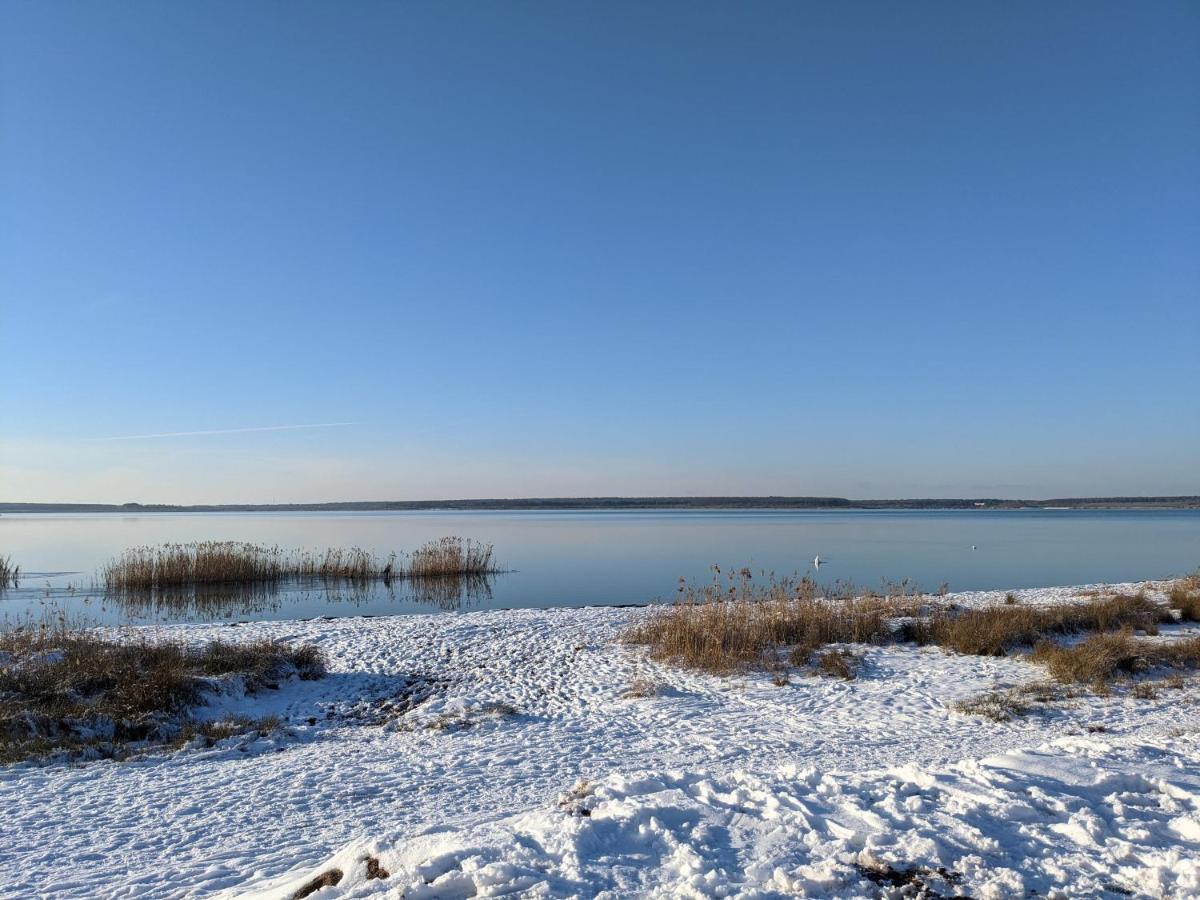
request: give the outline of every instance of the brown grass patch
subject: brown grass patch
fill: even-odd
[[[1116,632],[1095,634],[1073,645],[1063,646],[1048,641],[1037,644],[1030,656],[1031,661],[1045,666],[1052,677],[1062,683],[1104,685],[1115,676],[1137,673],[1158,667],[1191,668],[1200,667],[1200,638],[1171,641],[1152,641],[1136,639],[1128,629]]]
[[[813,666],[814,671],[821,676],[839,678],[845,680],[854,680],[857,676],[859,667],[861,663],[861,657],[844,648],[837,650],[830,650],[816,654]]]
[[[57,750],[73,752],[91,748],[111,756],[121,744],[139,741],[162,744],[177,737],[187,724],[188,710],[202,701],[209,678],[242,675],[248,690],[275,687],[285,677],[318,678],[325,672],[321,652],[313,646],[292,647],[265,641],[238,643],[215,641],[200,646],[170,641],[154,641],[140,634],[118,641],[66,626],[17,629],[0,634],[0,758],[10,761]]]
[[[1159,623],[1172,620],[1165,608],[1140,594],[1120,595],[1084,602],[1041,607],[1006,605],[960,611],[940,610],[927,619],[907,624],[905,635],[921,645],[934,644],[967,655],[1002,656],[1019,647],[1034,645],[1053,636],[1112,630],[1126,627],[1139,629],[1156,635]]]
[[[1200,621],[1200,572],[1172,582],[1167,591],[1168,606],[1180,611],[1180,617],[1182,621]]]
[[[781,665],[780,651],[789,649],[805,658],[814,650],[830,643],[877,643],[889,638],[888,619],[892,608],[886,599],[877,597],[817,596],[811,581],[769,578],[762,586],[754,583],[746,569],[735,580],[698,587],[681,585],[682,598],[670,606],[658,607],[624,633],[625,642],[648,647],[652,657],[716,674],[726,674],[751,667],[778,671]]]

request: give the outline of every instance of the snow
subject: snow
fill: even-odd
[[[781,688],[764,675],[716,678],[654,663],[616,637],[643,609],[591,608],[505,611],[162,628],[176,637],[308,641],[324,648],[332,670],[324,680],[288,682],[278,691],[221,693],[207,714],[280,715],[285,730],[126,761],[0,769],[0,897],[104,897],[284,896],[333,867],[345,876],[314,897],[523,895],[698,896],[878,896],[889,872],[907,872],[942,894],[1101,896],[1186,896],[1200,894],[1200,686],[1193,679],[1150,700],[1085,696],[1046,705],[1004,724],[952,712],[954,700],[1042,679],[1041,670],[1020,660],[963,657],[911,646],[863,647],[864,665],[856,681],[797,677]],[[1021,602],[1050,602],[1079,594],[1066,588],[1017,592]],[[964,604],[1002,601],[1001,593],[949,597]],[[386,879],[366,878],[367,855],[392,874]],[[626,696],[634,681],[653,686],[647,696]]]

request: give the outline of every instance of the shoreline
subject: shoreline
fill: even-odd
[[[12,838],[0,895],[284,896],[335,866],[346,880],[320,897],[411,888],[411,897],[502,885],[521,892],[540,871],[552,895],[627,866],[629,881],[608,886],[621,896],[714,891],[799,890],[820,896],[864,896],[863,854],[934,870],[933,859],[963,852],[984,861],[962,875],[972,896],[1005,896],[1016,871],[1027,888],[1053,887],[1051,857],[1064,853],[1120,885],[1129,861],[1058,831],[1095,806],[1112,834],[1149,829],[1155,839],[1200,851],[1200,755],[1178,742],[1200,733],[1200,682],[1149,700],[1084,695],[1003,724],[954,712],[958,700],[1045,677],[1021,657],[964,657],[908,644],[855,647],[865,661],[858,680],[802,678],[780,688],[764,672],[718,677],[659,664],[617,638],[647,607],[585,607],[251,622],[237,627],[237,640],[266,638],[319,645],[331,663],[326,679],[216,701],[214,712],[281,716],[288,726],[281,734],[117,761],[0,769],[0,794]],[[1017,809],[1024,780],[1076,810],[1038,826],[1046,864],[1021,873],[970,835],[969,821],[937,812],[971,789],[985,798],[976,814]],[[188,639],[229,638],[230,625],[192,624],[140,626]],[[1057,603],[1098,587],[1081,585],[1015,591],[1022,604]],[[1123,793],[1126,814],[1105,805],[1122,767],[1157,771]],[[1160,859],[1145,870],[1186,892],[1200,873]],[[1160,781],[1180,808],[1170,816],[1136,812],[1158,795]],[[375,855],[394,877],[370,882],[357,866],[361,856]],[[1006,592],[968,592],[943,598],[967,606],[993,603]],[[841,798],[815,820],[784,812],[830,799]],[[754,862],[761,856],[789,874],[786,885]],[[718,832],[745,842],[746,854],[724,850]],[[423,702],[397,713],[395,700],[425,691]],[[641,680],[656,686],[648,696],[629,696],[630,684]],[[887,825],[884,796],[908,825]],[[1082,777],[1107,787],[1085,792],[1071,786]],[[901,812],[915,796],[926,796],[928,808]],[[1006,847],[1014,833],[980,832]],[[610,854],[594,854],[615,833]],[[62,865],[86,855],[86,869]],[[779,855],[786,844],[807,856]]]

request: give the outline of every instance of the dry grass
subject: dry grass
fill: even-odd
[[[1180,611],[1181,621],[1200,621],[1200,573],[1195,573],[1184,578],[1174,581],[1167,590],[1168,600],[1168,606]]]
[[[0,556],[0,591],[12,586],[17,587],[19,582],[20,566],[12,563],[11,557],[7,556]]]
[[[661,690],[661,685],[651,679],[640,677],[632,680],[621,694],[622,698],[637,699],[645,699],[657,696]]]
[[[162,743],[176,738],[186,723],[188,710],[203,699],[207,679],[240,674],[249,690],[277,686],[281,679],[294,675],[307,679],[322,677],[325,665],[320,650],[311,646],[294,647],[263,641],[236,643],[216,641],[201,645],[152,640],[140,634],[125,640],[115,640],[63,625],[16,629],[0,634],[0,757],[8,761],[39,755],[50,750],[78,751],[89,748],[112,755],[122,744],[139,741]]]
[[[1037,607],[1010,604],[962,611],[940,610],[927,619],[907,624],[905,635],[921,645],[934,644],[967,655],[1002,656],[1019,647],[1031,646],[1052,637],[1096,631],[1109,631],[1129,626],[1156,635],[1159,623],[1172,620],[1165,608],[1140,594],[1118,595],[1086,602]]]
[[[1073,645],[1064,646],[1047,641],[1038,644],[1030,656],[1031,661],[1045,666],[1052,677],[1062,683],[1105,685],[1115,676],[1132,674],[1159,667],[1200,668],[1200,638],[1169,641],[1138,640],[1128,629],[1115,632],[1094,634]]]
[[[355,582],[409,578],[427,581],[438,577],[487,575],[498,571],[491,546],[452,536],[432,541],[415,551],[406,564],[393,554],[383,559],[361,548],[333,548],[318,552],[289,550],[242,542],[216,541],[136,547],[125,551],[102,569],[101,578],[106,588],[119,591],[158,591],[169,588],[200,585],[229,585],[272,584],[288,579],[323,579]]]
[[[1014,690],[994,691],[952,703],[952,708],[963,714],[980,716],[995,722],[1007,722],[1026,713],[1029,708],[1029,703],[1019,691]]]
[[[1080,691],[1062,687],[1051,682],[1031,682],[1014,688],[992,691],[952,703],[952,708],[961,713],[981,716],[997,722],[1005,722],[1025,714],[1037,705],[1050,703],[1077,696]]]
[[[844,680],[854,680],[857,676],[859,667],[861,663],[861,657],[845,649],[825,651],[816,655],[813,665],[814,671],[821,676],[840,678]]]
[[[750,667],[778,671],[781,665],[780,650],[789,650],[806,658],[813,650],[831,643],[881,642],[889,637],[888,619],[892,608],[886,599],[876,597],[818,596],[811,581],[769,578],[763,585],[755,584],[748,570],[742,570],[734,579],[722,582],[719,571],[712,584],[701,587],[680,584],[682,597],[672,605],[656,608],[622,635],[627,643],[647,646],[652,657],[712,673],[725,674]]]
[[[499,570],[495,562],[492,545],[480,543],[458,537],[451,536],[427,543],[412,554],[405,572],[406,577],[423,579],[450,576],[495,574]]]

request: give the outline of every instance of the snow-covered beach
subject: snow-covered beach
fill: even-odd
[[[250,736],[127,760],[0,769],[0,896],[69,897],[289,896],[336,871],[313,896],[804,896],[865,897],[928,891],[951,896],[1196,896],[1200,889],[1200,686],[1194,678],[1140,700],[1123,690],[1044,703],[1005,723],[955,712],[954,701],[1043,679],[1045,671],[1021,659],[961,656],[907,644],[862,647],[863,669],[854,681],[800,676],[779,687],[765,672],[718,678],[651,661],[617,637],[645,609],[592,607],[162,628],[174,637],[267,638],[318,645],[331,669],[323,680],[289,682],[276,691],[220,697],[211,711],[281,716],[286,727],[266,738]],[[1059,602],[1081,594],[1083,587],[1016,591],[1019,603]],[[1003,602],[1004,592],[950,595],[963,605]],[[1163,634],[1195,633],[1195,626],[1177,625]]]

